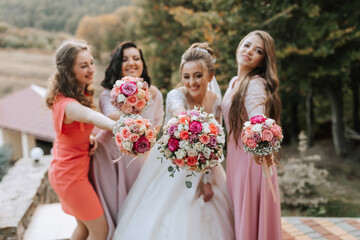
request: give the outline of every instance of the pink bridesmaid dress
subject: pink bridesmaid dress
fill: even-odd
[[[101,130],[96,136],[96,140],[98,144],[96,152],[92,158],[92,162],[90,170],[90,179],[99,197],[105,213],[109,229],[107,240],[111,240],[116,226],[119,211],[127,195],[136,179],[144,161],[145,157],[139,157],[130,162],[134,158],[132,157],[121,153],[115,145],[114,136],[111,131]],[[147,110],[141,116],[150,120],[154,126],[162,126],[164,113],[163,106],[163,98],[161,93],[158,89],[156,96],[152,98],[152,102]],[[101,111],[105,116],[115,111],[114,107],[109,103],[110,95],[110,90],[105,89],[100,96],[100,107]],[[112,161],[121,157],[121,159],[115,163]]]
[[[271,167],[274,174],[271,178],[274,186],[277,199],[275,204],[266,177],[263,175],[261,166],[255,163],[250,154],[244,152],[239,133],[238,142],[240,146],[236,146],[233,133],[228,137],[227,148],[227,159],[226,166],[228,190],[233,201],[235,223],[236,239],[241,240],[278,240],[282,239],[281,221],[281,215],[277,171],[273,164]],[[265,79],[256,76],[250,80],[245,99],[245,106],[248,117],[247,119],[260,114],[264,114],[264,102],[266,97],[265,86]],[[236,92],[238,85],[235,81],[238,77],[234,77],[230,82],[222,102],[221,106],[224,119],[227,130],[229,130],[229,112],[231,105],[233,94]]]

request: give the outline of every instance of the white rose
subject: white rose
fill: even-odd
[[[223,144],[225,143],[225,137],[223,136],[217,136],[216,139],[218,143]]]
[[[187,125],[185,125],[184,128],[186,131],[189,131],[189,126]]]
[[[131,151],[133,146],[133,143],[129,141],[125,141],[127,142],[123,142],[122,144],[125,150],[126,149],[127,151]]]
[[[176,158],[181,159],[183,159],[185,157],[186,153],[183,149],[180,149],[175,152]]]
[[[190,118],[194,121],[197,121],[198,119],[198,117],[197,116],[193,116]]]
[[[143,86],[143,83],[140,81],[137,82],[137,86],[140,90]]]
[[[253,131],[259,133],[261,133],[262,129],[262,125],[260,124],[255,124],[252,128]]]
[[[246,128],[252,125],[251,124],[251,123],[252,122],[248,121],[244,123],[244,127]]]
[[[123,102],[127,99],[126,98],[123,94],[119,94],[121,95],[118,95],[117,100],[119,103]]]
[[[169,120],[168,124],[173,125],[179,124],[178,123],[178,119],[177,118],[173,118]]]
[[[193,148],[189,148],[187,152],[189,156],[197,156],[198,155],[197,151]]]
[[[198,142],[196,144],[195,142],[194,148],[198,151],[202,152],[203,151],[203,147],[202,143]]]
[[[205,158],[209,158],[211,153],[211,150],[207,147],[205,147],[203,154]]]
[[[273,125],[275,121],[272,119],[269,119],[265,120],[265,121],[268,126],[272,126]]]
[[[180,132],[179,131],[175,131],[174,135],[176,138],[180,138]]]
[[[145,133],[145,132],[147,129],[145,125],[141,125],[139,129],[138,130],[140,135],[144,133]]]
[[[162,140],[163,144],[168,144],[168,142],[170,138],[170,136],[168,135],[163,135]]]
[[[179,124],[178,127],[178,131],[180,131],[180,132],[184,130],[182,129],[184,129],[182,124]]]
[[[210,133],[211,132],[209,128],[209,124],[207,123],[203,123],[202,125],[202,129],[203,133]]]
[[[214,124],[219,125],[216,119],[215,118],[211,118],[209,122]]]
[[[115,83],[116,86],[121,86],[124,82],[125,81],[119,80],[118,79]]]
[[[190,148],[189,144],[190,145],[188,141],[186,140],[181,140],[179,143],[179,147],[182,149],[188,150]]]

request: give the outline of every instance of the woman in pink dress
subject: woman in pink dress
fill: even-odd
[[[253,31],[244,37],[240,42],[237,49],[236,55],[238,66],[238,71],[237,76],[233,77],[230,82],[222,102],[222,111],[228,133],[227,160],[227,184],[234,206],[234,211],[236,235],[236,239],[242,240],[246,239],[251,240],[277,240],[282,239],[281,222],[281,213],[279,197],[278,180],[276,168],[272,165],[271,167],[274,174],[271,178],[277,198],[277,202],[274,202],[268,183],[262,172],[262,167],[256,163],[251,155],[244,152],[243,146],[241,140],[241,132],[244,122],[257,115],[263,114],[275,120],[278,124],[280,120],[281,102],[278,94],[279,84],[277,72],[275,54],[275,45],[271,36],[267,33],[263,31]]]
[[[92,164],[90,172],[90,178],[101,201],[107,221],[109,229],[107,239],[111,239],[116,226],[118,213],[130,189],[135,181],[143,163],[145,157],[140,157],[134,160],[130,163],[133,157],[121,154],[117,147],[116,147],[112,132],[101,130],[96,137],[98,147],[92,159]],[[133,42],[124,42],[116,46],[111,55],[111,59],[105,73],[105,79],[100,84],[105,88],[100,97],[100,108],[102,113],[114,120],[118,120],[121,113],[114,108],[109,102],[110,96],[110,92],[116,80],[120,79],[125,76],[140,77],[149,84],[152,97],[152,102],[149,107],[142,115],[142,117],[149,119],[153,124],[159,130],[162,124],[164,114],[162,93],[153,85],[151,85],[151,79],[148,73],[144,58],[141,50]],[[112,161],[121,158],[116,164]]]

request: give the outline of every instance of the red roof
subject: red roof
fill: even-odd
[[[48,109],[45,103],[45,95],[46,89],[36,85],[31,85],[30,87],[18,91],[12,94],[6,96],[0,100],[0,128],[23,132],[45,141],[53,141],[55,137],[52,121],[52,114],[50,109]]]

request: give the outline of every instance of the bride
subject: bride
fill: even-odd
[[[224,170],[221,165],[213,168],[210,174],[197,174],[192,179],[193,186],[189,189],[185,186],[186,176],[189,172],[183,171],[177,172],[172,179],[167,170],[171,163],[164,159],[162,164],[158,158],[162,156],[158,149],[158,145],[155,145],[150,152],[119,214],[118,222],[113,239],[118,240],[185,240],[217,239],[226,240],[234,239],[233,219],[230,199],[227,190]],[[195,43],[182,55],[180,69],[183,86],[174,89],[168,93],[166,101],[166,113],[165,124],[177,113],[202,106],[205,112],[213,113],[218,121],[221,121],[220,105],[221,101],[221,93],[214,77],[214,61],[212,49],[205,43]]]

